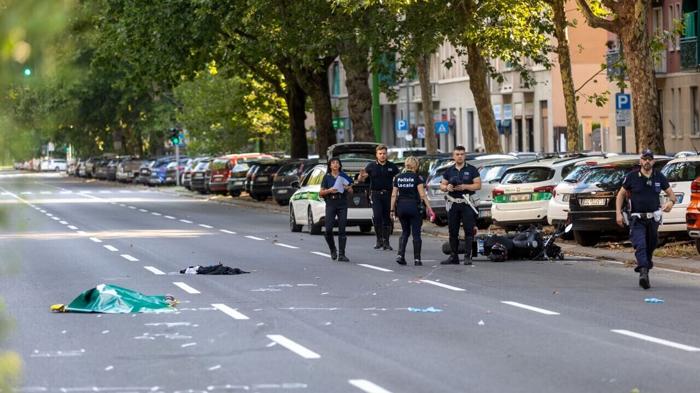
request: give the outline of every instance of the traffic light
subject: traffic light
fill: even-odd
[[[179,129],[175,128],[170,128],[169,131],[169,138],[170,142],[174,145],[179,145],[181,144],[180,135]]]
[[[23,69],[23,75],[26,77],[28,77],[32,75],[32,71],[31,68],[27,67]]]

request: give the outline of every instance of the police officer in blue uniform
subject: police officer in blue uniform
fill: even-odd
[[[405,252],[409,236],[412,234],[413,238],[414,262],[416,266],[422,266],[421,255],[421,250],[422,246],[421,233],[423,215],[421,211],[421,201],[423,201],[430,216],[434,216],[425,192],[423,177],[417,174],[419,162],[415,157],[408,157],[405,162],[406,171],[398,175],[394,178],[394,183],[391,202],[391,210],[392,220],[398,216],[402,229],[402,234],[399,240],[399,248],[396,262],[401,265],[406,265]]]
[[[624,218],[622,212],[623,205],[626,198],[628,202],[628,218],[630,230],[630,239],[635,251],[637,266],[634,270],[639,273],[639,285],[645,289],[650,289],[649,270],[653,268],[652,256],[658,242],[658,229],[662,216],[662,212],[670,212],[675,202],[675,195],[666,177],[654,168],[654,156],[652,150],[646,149],[641,153],[640,168],[629,172],[624,179],[622,188],[618,193],[616,200],[616,220],[619,225],[624,227]],[[667,194],[668,200],[661,210],[660,194],[663,190]]]
[[[459,264],[458,250],[459,242],[459,230],[461,224],[464,228],[466,245],[464,265],[471,265],[471,255],[473,235],[477,212],[470,198],[476,191],[481,189],[481,181],[479,173],[475,166],[465,163],[466,149],[462,146],[456,146],[453,152],[453,159],[455,163],[445,171],[439,188],[446,193],[448,212],[449,240],[451,253],[447,259],[440,264]]]
[[[375,249],[392,250],[389,241],[391,231],[390,208],[390,202],[393,183],[393,179],[399,172],[398,167],[387,159],[387,146],[383,145],[378,145],[375,150],[376,154],[376,161],[368,164],[360,174],[359,181],[370,181],[370,186],[371,200],[376,238],[376,242]]]
[[[347,239],[346,234],[347,212],[348,207],[347,198],[347,193],[352,193],[352,180],[347,174],[342,171],[342,163],[337,157],[329,159],[327,171],[322,180],[320,195],[325,201],[325,239],[328,245],[332,260],[337,260],[343,262],[350,262],[345,253]],[[337,220],[338,226],[338,249],[336,249],[333,234],[333,229]]]

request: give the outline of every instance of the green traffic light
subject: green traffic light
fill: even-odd
[[[32,72],[33,71],[29,68],[25,68],[23,72],[25,76],[31,76]]]

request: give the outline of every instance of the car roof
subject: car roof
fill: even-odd
[[[552,158],[548,159],[534,160],[521,164],[513,166],[508,170],[513,169],[535,167],[546,167],[550,168],[561,167],[581,161],[590,159],[590,157],[570,157],[568,158]]]
[[[340,154],[346,154],[355,153],[368,154],[366,153],[374,154],[376,150],[376,147],[380,145],[379,143],[369,142],[347,142],[343,143],[339,143],[329,146],[327,152],[327,157],[332,157],[337,156]]]
[[[491,162],[488,162],[482,166],[487,167],[488,167],[504,165],[508,165],[513,166],[535,161],[535,159],[531,157],[528,157],[524,158],[513,158],[500,160],[496,160]]]
[[[673,159],[666,164],[673,164],[681,162],[700,162],[700,156],[684,156],[686,157],[681,157]]]

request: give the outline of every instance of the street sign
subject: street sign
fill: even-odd
[[[403,120],[397,120],[396,126],[396,130],[399,132],[407,132],[408,130],[408,123],[407,121],[402,119]]]
[[[449,132],[449,122],[447,121],[442,121],[440,122],[436,122],[435,125],[435,133],[438,134],[448,134]]]
[[[627,127],[631,126],[632,121],[631,106],[631,98],[630,94],[622,93],[617,93],[615,97],[616,123],[617,127]]]
[[[345,129],[345,118],[335,118],[332,120],[333,126],[333,128],[337,130],[338,129]]]
[[[426,129],[425,126],[421,126],[417,127],[417,134],[416,138],[419,139],[424,139],[425,137],[425,133]]]

